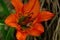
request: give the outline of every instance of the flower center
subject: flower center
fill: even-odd
[[[22,26],[21,27],[23,30],[27,28],[29,28],[32,23],[29,19],[31,18],[29,17],[22,16],[19,20],[18,24]]]

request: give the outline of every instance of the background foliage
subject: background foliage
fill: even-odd
[[[60,40],[60,1],[58,0],[40,0],[41,8],[40,10],[46,10],[50,11],[56,15],[53,17],[54,18],[50,20],[46,22],[41,23],[44,25],[45,31],[42,35],[38,37],[29,36],[28,35],[27,40]],[[14,33],[15,35],[15,29],[13,28],[8,27],[4,22],[5,19],[11,12],[15,12],[13,6],[11,4],[10,0],[0,0],[0,40],[16,40]],[[26,2],[27,2],[27,0],[23,0]]]

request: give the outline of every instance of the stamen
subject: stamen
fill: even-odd
[[[32,22],[31,22],[26,25],[27,27],[31,26]]]

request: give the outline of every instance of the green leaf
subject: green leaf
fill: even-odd
[[[10,13],[6,5],[3,0],[0,0],[0,2],[1,6],[0,4],[1,9],[0,10],[3,10],[1,11],[0,12],[0,23],[4,23],[5,18],[10,14]]]
[[[3,22],[5,21],[0,19],[0,23],[5,23]]]
[[[7,30],[4,28],[9,26],[4,25],[6,24],[0,23],[0,30],[2,34],[2,40],[14,40],[14,38],[15,40],[14,35],[11,34],[14,34],[15,29],[14,28],[10,28]]]
[[[5,25],[2,23],[0,23],[0,30],[2,34],[2,40],[4,40],[6,36],[8,31],[6,30],[5,29]]]
[[[6,15],[7,17],[10,13],[6,5],[3,0],[0,0],[0,3],[3,8],[4,12]]]
[[[12,33],[13,34],[15,30],[14,28],[10,28],[8,31],[7,36],[6,34],[6,39],[4,40],[13,40],[12,35],[13,37]]]
[[[10,26],[9,30],[5,30],[4,26],[5,27],[5,25],[0,26],[2,27],[1,33],[2,33],[2,36],[3,36],[2,40],[14,40],[13,37],[12,37],[13,35],[12,34],[14,33],[14,28],[11,28]],[[3,19],[3,21],[2,21],[2,19],[0,19],[0,23],[2,23],[3,22],[4,23],[4,20],[10,13],[6,5],[3,0],[0,0],[0,3],[3,8],[3,11],[4,13],[3,14],[5,14],[5,18]],[[7,28],[8,26],[6,26]],[[1,14],[1,13],[0,13]],[[2,22],[1,22],[2,21]]]
[[[3,13],[5,12],[0,12],[0,23],[4,23],[4,19],[7,17],[4,15],[7,15]]]

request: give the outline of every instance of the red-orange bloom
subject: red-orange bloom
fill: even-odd
[[[21,0],[11,0],[12,3],[15,8],[16,12],[15,14],[11,13],[12,14],[8,16],[5,21],[6,24],[12,27],[15,27],[17,31],[16,36],[17,40],[25,40],[27,35],[37,36],[41,35],[44,31],[44,28],[42,24],[41,23],[41,22],[49,20],[55,15],[48,11],[40,11],[40,4],[38,0],[29,0],[28,3],[24,4],[23,4]]]

